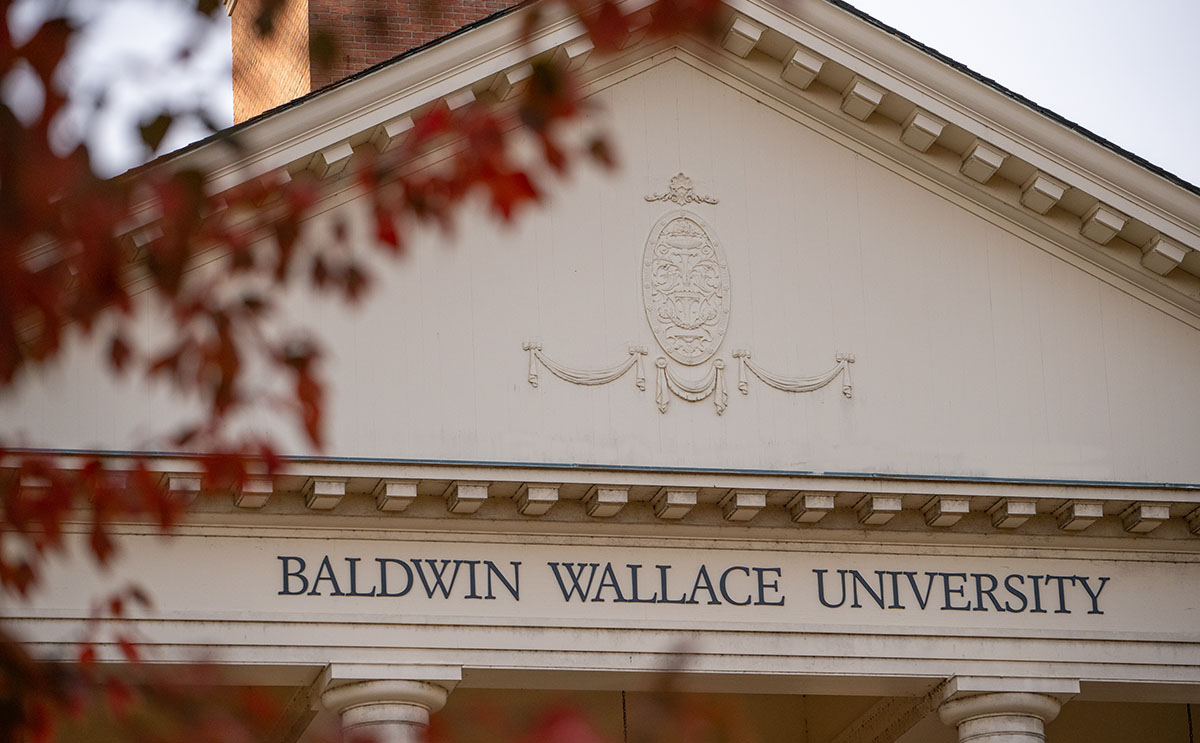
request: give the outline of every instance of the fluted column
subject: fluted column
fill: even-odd
[[[321,693],[322,701],[327,708],[339,714],[348,742],[359,738],[377,743],[421,743],[431,715],[445,704],[449,692],[444,686],[424,681],[398,680],[364,680],[331,684]]]
[[[946,724],[957,728],[959,743],[1045,743],[1045,724],[1056,718],[1061,706],[1059,700],[1044,694],[1025,692],[998,692],[972,695],[953,699],[942,704],[938,710],[940,719]]]

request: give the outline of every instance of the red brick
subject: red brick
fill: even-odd
[[[235,121],[240,121],[446,34],[514,4],[517,0],[416,0],[410,3],[399,0],[286,0],[276,20],[276,31],[270,38],[259,38],[253,23],[263,0],[239,0],[233,11],[233,64]],[[319,67],[309,52],[310,41],[317,34],[330,34],[339,44],[329,68]]]

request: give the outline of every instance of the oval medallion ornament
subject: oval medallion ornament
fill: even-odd
[[[699,365],[715,354],[722,342],[728,325],[730,305],[730,280],[725,258],[713,229],[695,214],[681,210],[666,215],[655,224],[647,241],[643,259],[642,292],[646,315],[654,335],[668,356],[685,365]]]

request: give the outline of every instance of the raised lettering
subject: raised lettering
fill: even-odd
[[[476,567],[481,562],[477,560],[463,560],[462,563],[468,565],[468,580],[469,592],[463,597],[467,599],[477,599],[481,600],[485,598],[477,593],[477,582]]]
[[[630,568],[631,574],[631,586],[632,602],[643,603],[653,603],[657,602],[658,597],[657,593],[648,598],[642,598],[639,596],[638,581],[638,570],[643,566],[640,564],[627,564],[626,567]]]
[[[595,563],[574,563],[566,562],[562,564],[571,582],[571,589],[567,588],[559,571],[559,562],[548,562],[555,576],[563,596],[564,601],[570,601],[572,597],[577,595],[580,601],[586,601],[599,565]],[[582,587],[580,583],[584,570],[589,567],[591,568],[586,587]]]
[[[309,586],[308,580],[304,573],[306,565],[302,558],[295,556],[276,556],[282,563],[283,576],[282,579],[282,590],[278,592],[278,595],[299,595],[304,593],[308,590]],[[302,587],[295,591],[289,590],[290,580],[293,577],[298,578],[302,583]],[[293,571],[288,570],[289,563],[295,561],[299,566]]]
[[[519,601],[519,567],[521,563],[518,561],[509,561],[513,568],[513,579],[511,584],[506,578],[493,561],[487,560],[485,564],[487,568],[487,599],[495,599],[496,597],[493,591],[493,576],[498,579],[514,600]]]
[[[327,580],[332,584],[333,589],[330,595],[337,596],[341,596],[345,595],[340,589],[333,571],[328,554],[323,559],[315,577],[308,595],[322,595],[319,590],[320,581]]]
[[[372,587],[370,593],[362,593],[357,590],[357,563],[361,561],[361,558],[344,558],[349,564],[350,586],[349,596],[353,596],[368,597],[372,597],[376,595],[376,588]]]
[[[1032,589],[1034,606],[1030,613],[1048,613],[1042,608],[1040,588],[1040,580],[1045,576],[1039,575],[1028,575]]]
[[[779,590],[778,585],[778,580],[781,576],[781,568],[766,568],[754,567],[757,577],[758,599],[754,605],[762,605],[781,606],[785,605],[786,596],[779,596],[779,601],[767,601],[765,597],[765,592],[768,588],[778,594]],[[765,573],[773,573],[777,579],[769,583],[765,583]]]
[[[895,571],[881,571],[883,574],[891,577],[892,594],[892,603],[887,606],[888,609],[905,609],[904,605],[900,603],[899,598],[900,593],[899,584],[899,577],[902,573]]]
[[[880,609],[886,609],[886,604],[884,597],[884,588],[883,575],[881,571],[875,571],[879,581],[879,590],[877,594],[870,585],[857,570],[851,570],[852,582],[853,602],[851,606],[854,608],[861,608],[858,589],[860,584],[871,597],[876,602]]]
[[[433,580],[432,584],[427,577],[419,559],[412,559],[415,568],[428,597],[432,599],[435,593],[440,591],[443,598],[448,598],[458,575],[462,560],[442,560],[439,568],[436,560],[430,559],[425,560],[429,567]],[[454,564],[454,569],[447,584],[445,580],[445,572],[450,564]]]
[[[841,581],[841,600],[836,604],[832,604],[826,601],[823,581],[826,570],[814,569],[813,571],[817,576],[818,599],[823,606],[830,608],[837,608],[843,606],[846,600],[845,570],[838,570]]]
[[[660,574],[660,594],[659,603],[687,603],[687,597],[685,592],[679,599],[672,599],[668,598],[667,583],[667,572],[673,567],[669,565],[655,565]]]
[[[967,578],[966,573],[938,573],[943,577],[944,589],[944,605],[941,610],[948,610],[967,611],[971,609],[970,602],[965,606],[956,606],[952,604],[952,594],[965,598],[965,585]],[[963,581],[963,585],[956,588],[951,588],[950,581],[951,577],[958,578]]]
[[[1024,576],[1017,574],[1010,574],[1005,579],[1004,584],[1007,591],[1012,595],[1020,599],[1021,603],[1019,608],[1014,608],[1011,602],[1005,601],[1005,611],[1017,613],[1023,612],[1028,606],[1028,601],[1023,591],[1013,586],[1011,582],[1015,579],[1024,585]]]
[[[1098,599],[1105,586],[1110,579],[1109,577],[1101,577],[1098,579],[1100,582],[1097,590],[1093,593],[1086,577],[1078,576],[1079,580],[1085,590],[1091,599],[1092,608],[1087,614],[1103,614],[1104,612],[1098,609]]]
[[[915,578],[916,573],[911,571],[907,571],[902,573],[907,577],[920,609],[924,610],[927,606],[932,592],[932,587],[935,577],[939,574],[927,572],[925,574],[928,578],[926,590],[923,596],[919,590]]]
[[[702,564],[698,572],[688,603],[693,604],[699,603],[696,599],[696,595],[702,588],[710,593],[709,605],[719,605],[721,603],[717,597],[705,565]]]
[[[1057,581],[1058,587],[1059,608],[1053,613],[1072,613],[1066,608],[1065,587],[1065,582],[1069,580],[1074,587],[1077,579],[1075,576],[1063,576],[1046,574],[1045,579],[1048,586],[1051,581]]]
[[[411,589],[413,585],[413,573],[407,562],[393,558],[375,558],[380,567],[380,576],[378,596],[385,597],[401,597],[406,595]],[[390,593],[387,587],[387,566],[390,564],[399,565],[404,571],[406,576],[404,588],[398,592]]]
[[[972,576],[975,580],[976,590],[976,604],[973,608],[974,611],[989,611],[984,602],[985,595],[990,600],[996,611],[1003,612],[1004,608],[999,603],[995,597],[994,592],[998,587],[998,580],[994,575],[986,574],[973,573]],[[984,579],[990,580],[990,587],[984,589],[983,584]]]
[[[601,595],[605,588],[610,588],[615,592],[616,596],[614,602],[622,603],[629,602],[624,596],[621,590],[611,563],[611,562],[605,564],[598,587],[592,600],[594,602],[603,602],[604,600]]]
[[[752,594],[748,593],[747,597],[745,601],[736,601],[731,598],[727,589],[727,580],[731,572],[738,571],[742,571],[748,578],[750,575],[750,569],[743,566],[731,566],[722,573],[719,583],[721,593],[726,602],[735,605],[742,606],[749,605],[752,601]]]

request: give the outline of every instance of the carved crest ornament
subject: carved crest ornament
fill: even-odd
[[[724,341],[729,322],[731,303],[730,274],[724,252],[713,228],[696,214],[680,208],[664,214],[651,229],[643,252],[641,278],[643,306],[652,334],[666,356],[657,356],[655,400],[660,413],[666,413],[673,395],[687,402],[698,402],[712,397],[718,415],[728,408],[724,359],[714,358]],[[528,354],[528,383],[535,388],[539,386],[539,368],[544,368],[562,380],[579,385],[602,385],[615,381],[634,368],[637,389],[644,391],[646,387],[643,359],[649,353],[644,346],[629,345],[627,358],[612,367],[601,369],[577,369],[547,358],[539,341],[526,341],[522,347]],[[852,354],[836,353],[834,366],[825,373],[810,377],[773,374],[752,362],[749,350],[739,349],[731,353],[738,367],[738,392],[749,394],[749,374],[776,390],[799,394],[823,388],[841,375],[843,396],[852,398],[850,366],[856,360]],[[689,203],[715,205],[718,199],[694,193],[692,180],[681,172],[672,178],[667,192],[644,197],[647,202],[668,201],[681,206]],[[699,380],[680,375],[671,369],[669,359],[691,369],[712,362]]]
[[[670,358],[689,367],[701,364],[715,354],[723,339],[727,328],[730,308],[730,284],[728,267],[712,229],[697,216],[681,210],[664,215],[652,229],[644,251],[642,271],[642,289],[645,312],[655,338]]]

